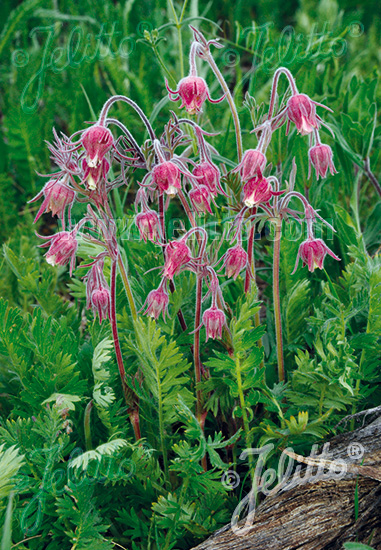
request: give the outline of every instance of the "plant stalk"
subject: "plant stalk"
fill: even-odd
[[[159,197],[158,205],[159,207],[159,218],[162,236],[162,240],[165,245],[167,241],[166,234],[165,222],[164,211],[164,197],[162,193]],[[178,319],[181,327],[183,331],[187,331],[187,325],[183,314],[181,308],[177,314]],[[175,285],[173,280],[169,280],[169,287],[172,294],[175,292]],[[164,258],[165,258],[164,253],[164,245],[162,248]]]
[[[121,378],[123,394],[126,402],[131,423],[133,427],[136,440],[141,439],[139,420],[139,409],[137,396],[132,393],[126,383],[126,374],[122,356],[117,326],[116,309],[116,284],[117,264],[117,260],[113,260],[111,268],[111,299],[110,316],[113,339],[119,373]]]
[[[84,422],[84,427],[85,441],[86,451],[88,451],[92,450],[91,424],[91,412],[94,405],[93,400],[90,400],[85,409]]]
[[[240,124],[237,109],[235,103],[228,86],[214,59],[210,53],[211,52],[206,52],[205,57],[216,76],[222,88],[225,93],[227,100],[229,104],[233,119],[235,129],[235,133],[237,146],[237,153],[238,161],[240,162],[242,158],[243,152],[242,139],[241,135]]]
[[[282,328],[280,298],[280,254],[281,240],[282,222],[281,218],[276,219],[275,233],[273,267],[273,286],[274,308],[277,352],[278,372],[279,381],[285,381],[285,373],[283,351]]]

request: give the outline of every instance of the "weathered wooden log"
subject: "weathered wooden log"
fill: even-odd
[[[243,520],[234,528],[229,524],[192,550],[338,550],[343,548],[343,542],[354,541],[366,543],[377,549],[381,548],[381,416],[367,426],[332,438],[329,442],[329,461],[322,459],[317,455],[295,480],[291,478],[278,488],[274,495],[270,493],[252,514],[249,525]],[[332,460],[337,468],[345,462],[347,466],[344,474],[340,476],[329,475],[327,468],[330,464],[333,473]],[[319,475],[315,465],[320,463],[321,467]],[[325,475],[322,467],[325,466]]]

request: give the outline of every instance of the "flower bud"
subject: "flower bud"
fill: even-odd
[[[327,254],[340,262],[340,258],[335,255],[327,246],[322,239],[315,239],[312,237],[310,237],[300,245],[296,261],[295,267],[293,273],[296,271],[300,257],[303,263],[302,268],[307,264],[309,272],[313,272],[315,268],[322,269],[324,260]]]
[[[156,321],[162,312],[164,322],[167,314],[168,316],[168,310],[169,298],[168,294],[165,290],[161,284],[158,289],[152,290],[148,295],[145,305],[147,306],[145,312],[143,313],[155,318]]]
[[[176,195],[178,189],[181,189],[181,176],[179,168],[171,161],[167,161],[159,164],[154,167],[152,171],[152,180],[157,186],[159,190],[160,194],[165,193],[171,196]]]
[[[75,257],[78,246],[76,238],[72,232],[62,231],[49,238],[50,241],[41,246],[50,246],[50,247],[45,256],[48,263],[53,266],[58,265],[66,265],[70,260],[70,276],[74,267]]]
[[[206,186],[213,195],[217,195],[217,188],[219,185],[220,173],[217,167],[206,161],[201,163],[194,168],[192,172],[193,175],[198,177],[198,184]]]
[[[179,82],[178,93],[182,101],[180,108],[184,107],[188,113],[193,115],[201,111],[202,106],[206,99],[208,94],[208,88],[204,79],[197,76],[189,76],[184,78]]]
[[[295,123],[298,131],[303,135],[311,133],[315,128],[319,128],[319,122],[316,116],[316,107],[313,101],[305,94],[295,94],[287,101],[287,115],[290,121]]]
[[[202,111],[202,106],[207,98],[212,103],[220,103],[225,97],[225,93],[221,98],[214,100],[210,97],[207,84],[205,80],[195,74],[190,74],[190,75],[180,80],[179,85],[177,90],[171,90],[166,80],[166,87],[169,93],[169,99],[172,101],[182,100],[180,108],[184,107],[188,113],[193,115]]]
[[[332,159],[333,155],[331,147],[325,144],[317,144],[309,149],[309,158],[310,162],[309,169],[309,178],[311,173],[311,163],[314,167],[316,172],[316,177],[318,180],[320,175],[324,179],[327,173],[328,167],[332,176],[337,173]]]
[[[266,164],[266,157],[262,152],[255,149],[248,149],[244,154],[242,160],[238,166],[232,171],[234,172],[239,171],[241,175],[242,180],[245,181],[255,177],[261,177]]]
[[[241,271],[245,268],[247,264],[248,258],[246,251],[239,244],[229,249],[228,250],[225,255],[225,260],[222,266],[226,268],[225,275],[230,278],[232,276],[235,281]]]
[[[183,266],[191,260],[191,253],[189,248],[183,239],[178,241],[171,241],[166,245],[165,252],[165,263],[164,267],[163,276],[171,279],[180,271]]]
[[[208,187],[204,185],[200,185],[200,186],[193,189],[188,194],[192,204],[195,209],[200,212],[206,212],[213,213],[210,206],[211,198],[211,193]]]
[[[244,186],[243,191],[243,201],[246,206],[250,208],[254,207],[260,203],[267,203],[271,198],[273,194],[272,186],[269,181],[265,178],[261,177],[257,177],[249,180]]]
[[[57,215],[61,218],[63,218],[67,205],[70,209],[76,197],[76,192],[64,184],[65,178],[62,179],[57,181],[53,180],[49,181],[44,187],[43,189],[31,202],[38,199],[43,194],[45,198],[35,218],[34,223],[39,219],[44,212],[51,212],[53,216]]]
[[[87,155],[87,163],[90,168],[94,168],[101,163],[105,155],[110,149],[114,141],[111,131],[106,127],[95,124],[85,131],[82,136],[82,144],[86,151]]]
[[[152,242],[157,241],[159,233],[159,219],[157,213],[153,210],[146,210],[136,215],[135,221],[139,231],[141,239],[147,242],[147,238]]]
[[[210,338],[215,339],[217,338],[221,339],[222,333],[222,329],[226,322],[226,318],[224,312],[215,306],[212,306],[204,312],[202,319],[202,323],[206,328],[206,341]]]
[[[98,313],[99,323],[102,323],[103,319],[110,318],[110,293],[109,289],[101,286],[93,291],[91,295],[91,305],[94,313]]]

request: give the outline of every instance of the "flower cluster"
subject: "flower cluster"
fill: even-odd
[[[170,293],[175,289],[174,280],[182,273],[189,270],[196,277],[196,293],[194,327],[195,341],[199,343],[201,326],[206,328],[206,339],[223,339],[228,330],[227,318],[229,310],[225,303],[220,282],[221,276],[235,280],[244,274],[244,289],[247,293],[255,276],[252,270],[254,263],[253,243],[256,224],[259,220],[269,220],[279,227],[290,217],[307,224],[307,238],[300,246],[296,261],[295,272],[300,258],[311,272],[316,268],[322,269],[326,255],[339,259],[320,238],[315,238],[313,229],[316,218],[325,223],[304,195],[294,189],[296,169],[295,162],[287,183],[278,173],[272,174],[270,144],[274,133],[286,123],[286,136],[294,124],[297,133],[309,139],[309,178],[314,167],[317,178],[335,174],[332,149],[320,141],[321,126],[329,127],[317,112],[321,108],[330,109],[298,91],[295,80],[289,70],[280,67],[274,74],[268,113],[254,130],[257,144],[243,151],[238,114],[229,90],[212,56],[211,47],[222,47],[217,40],[207,41],[200,31],[191,27],[194,36],[190,50],[190,73],[173,89],[166,83],[170,101],[182,100],[180,106],[190,115],[197,115],[197,119],[180,118],[173,112],[162,133],[157,136],[145,114],[135,102],[124,96],[113,96],[103,106],[97,122],[71,136],[54,134],[54,142],[48,145],[56,171],[47,175],[47,182],[32,201],[43,199],[35,219],[36,223],[44,213],[50,212],[59,218],[63,230],[52,236],[40,237],[46,241],[40,246],[47,247],[46,260],[52,265],[70,265],[70,275],[80,254],[79,238],[101,249],[89,264],[78,265],[82,269],[89,269],[85,275],[87,307],[102,321],[108,318],[111,322],[117,360],[123,383],[125,374],[118,337],[116,311],[116,276],[121,273],[134,321],[137,315],[135,300],[130,286],[124,256],[119,249],[110,191],[129,183],[127,175],[138,169],[139,178],[135,201],[135,223],[141,240],[152,243],[163,256],[160,285],[149,292],[140,311],[156,320],[162,315],[164,322],[170,313]],[[239,159],[229,173],[209,138],[214,136],[200,126],[202,110],[209,107],[207,101],[214,103],[227,101],[232,112]],[[211,216],[222,204],[231,211],[232,224],[227,236],[229,243],[227,250],[218,258],[220,248],[209,249],[207,232],[196,223],[197,214]],[[148,133],[149,139],[141,146],[121,121],[108,115],[110,110],[117,101],[124,102],[134,109]],[[166,217],[171,199],[183,207],[185,221],[192,227],[176,240],[167,240]],[[222,90],[221,98],[211,99],[206,81],[197,74],[196,60],[209,63]],[[282,75],[288,79],[289,91],[279,104],[281,109],[276,112],[279,79]],[[74,203],[87,205],[86,212],[78,223],[72,224],[71,214]],[[197,381],[201,379],[198,343],[194,347]],[[231,181],[238,181],[239,192],[232,194]],[[250,236],[244,248],[244,233],[248,227]],[[187,326],[179,311],[181,326],[185,330]],[[302,209],[296,211],[295,200],[300,202]],[[136,419],[136,409],[131,409],[131,418]],[[208,307],[201,306],[210,298]]]

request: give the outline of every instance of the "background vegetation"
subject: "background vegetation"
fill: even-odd
[[[241,339],[251,328],[256,302],[242,299],[243,280],[224,286],[225,299],[232,306],[231,325],[234,346],[242,352],[242,369],[253,447],[272,441],[275,446],[267,461],[276,466],[280,450],[290,444],[297,452],[308,453],[313,443],[336,432],[338,422],[348,414],[380,404],[381,311],[380,228],[381,202],[375,184],[381,176],[379,113],[381,93],[378,83],[380,59],[380,2],[263,0],[175,3],[176,20],[170,4],[164,1],[60,0],[1,1],[0,20],[5,23],[0,36],[1,71],[0,234],[4,245],[1,259],[0,342],[0,516],[2,550],[18,543],[18,549],[104,549],[120,547],[153,550],[188,549],[230,520],[231,514],[249,487],[247,464],[237,459],[246,444],[239,435],[243,416],[237,401],[237,366],[231,365],[221,345],[207,343],[202,358],[209,376],[202,382],[208,408],[205,440],[193,415],[191,337],[180,333],[174,313],[169,324],[142,322],[140,329],[147,348],[137,347],[122,288],[119,296],[122,343],[131,374],[144,363],[146,382],[141,388],[143,446],[135,444],[122,397],[108,326],[99,324],[86,309],[80,271],[71,283],[66,269],[52,269],[42,258],[32,224],[37,205],[26,203],[39,191],[51,166],[44,140],[52,141],[52,127],[69,134],[84,127],[111,94],[122,93],[137,101],[157,128],[163,128],[174,105],[168,102],[163,79],[174,85],[186,71],[190,39],[189,22],[199,26],[208,37],[219,36],[226,48],[216,51],[217,61],[229,83],[239,109],[246,148],[255,146],[252,117],[258,116],[252,104],[242,106],[247,91],[260,104],[268,101],[272,75],[278,66],[290,67],[302,91],[335,110],[327,119],[336,134],[335,140],[323,129],[324,139],[333,147],[338,175],[322,180],[308,179],[307,143],[294,132],[288,140],[281,130],[268,159],[287,176],[294,156],[298,161],[297,187],[308,194],[312,205],[337,228],[336,236],[323,236],[342,262],[326,261],[326,272],[291,272],[302,236],[291,231],[282,248],[281,284],[288,385],[276,384],[276,359],[270,278],[271,244],[264,231],[258,236],[257,257],[263,327],[246,340]],[[134,291],[141,303],[157,282],[157,274],[144,272],[160,262],[156,248],[125,238],[130,223],[136,182],[132,176],[130,187],[115,198],[115,215],[125,217],[120,234],[132,271]],[[202,124],[208,131],[222,131],[213,141],[222,158],[235,160],[235,146],[230,113],[225,102],[207,108]],[[191,320],[194,280],[184,275],[171,302],[172,313],[181,306]],[[129,108],[121,105],[115,111],[141,143],[145,138],[144,129]],[[233,490],[220,478],[228,468],[241,474],[241,483]],[[262,357],[255,343],[264,331],[265,381],[256,369]],[[48,215],[42,219],[37,231],[49,235],[57,225]],[[204,74],[214,98],[221,93],[210,71]],[[199,463],[206,453],[209,469],[205,473]],[[163,422],[158,433],[159,411]]]

